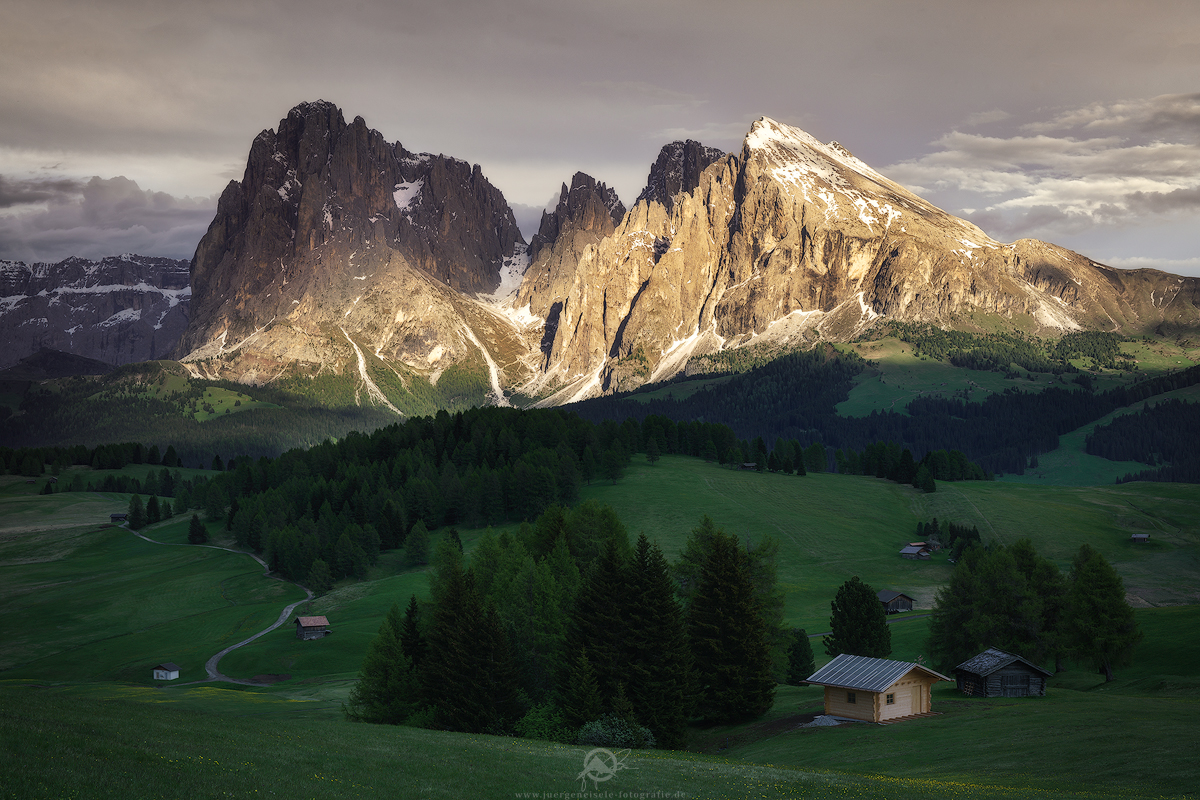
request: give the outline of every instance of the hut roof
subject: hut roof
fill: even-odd
[[[304,627],[328,626],[329,622],[325,616],[302,616],[297,618],[297,623]]]
[[[909,545],[901,549],[900,554],[919,554],[924,548],[923,546]]]
[[[901,592],[893,590],[882,590],[877,593],[877,597],[881,603],[888,603],[899,597],[905,597],[912,601],[914,599]]]
[[[983,676],[989,675],[1000,669],[1018,661],[1048,677],[1052,674],[1048,671],[1032,663],[1020,656],[1003,651],[996,648],[989,649],[962,663],[955,667],[954,671],[961,670]]]
[[[808,678],[807,683],[842,688],[876,692],[883,691],[912,670],[918,669],[940,680],[951,680],[937,672],[915,663],[845,654],[840,654]]]
[[[172,662],[165,662],[158,665],[154,668],[156,669],[170,671],[179,671],[180,667]]]

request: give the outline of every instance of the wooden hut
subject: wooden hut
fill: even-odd
[[[931,714],[930,687],[939,680],[950,681],[948,677],[915,663],[841,654],[808,678],[807,684],[824,686],[824,714],[879,723]]]
[[[180,667],[172,662],[166,662],[156,665],[153,669],[153,680],[175,680],[179,678]]]
[[[918,559],[927,560],[931,558],[931,552],[927,547],[910,544],[901,549],[900,554],[903,558],[914,560]]]
[[[1053,674],[1021,657],[995,648],[990,648],[954,668],[958,688],[964,695],[978,697],[1011,697],[1044,696],[1046,687],[1046,679]]]
[[[909,611],[913,610],[914,599],[900,592],[892,590],[883,590],[876,593],[877,597],[883,606],[886,614],[897,613],[903,611]]]
[[[1137,544],[1148,544],[1150,540],[1150,533],[1133,533],[1131,536],[1131,542]]]
[[[115,523],[123,522],[127,521],[128,517],[128,513],[111,513],[110,516],[110,522]]]
[[[302,616],[295,619],[296,629],[296,637],[303,640],[318,639],[328,635],[332,632],[328,630],[329,622],[325,616]]]

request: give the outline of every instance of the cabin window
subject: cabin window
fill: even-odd
[[[895,700],[895,695],[891,693],[886,695],[886,704],[894,704]]]
[[[856,692],[847,692],[847,702],[851,704],[856,704]]]

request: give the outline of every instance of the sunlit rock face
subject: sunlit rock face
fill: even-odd
[[[494,402],[513,390],[551,405],[664,379],[684,370],[690,357],[760,341],[797,344],[853,338],[886,318],[968,328],[975,313],[1042,335],[1080,329],[1166,332],[1200,326],[1200,281],[1150,270],[1116,271],[1063,248],[1030,239],[1004,244],[887,179],[835,142],[821,143],[801,130],[763,117],[752,125],[739,152],[726,154],[691,140],[664,145],[634,206],[626,209],[614,191],[590,175],[575,174],[527,248],[504,198],[476,167],[449,157],[412,153],[356,120],[347,125],[335,105],[304,103],[253,141],[243,181],[230,183],[191,265],[191,321],[177,351],[199,373],[264,383],[282,375],[345,371],[373,357],[406,381],[414,376],[433,382],[451,365],[469,363],[489,371]]]
[[[187,261],[126,254],[97,261],[73,257],[54,264],[0,261],[0,340],[6,344],[0,353],[0,368],[7,367],[44,348],[116,365],[163,358],[171,352],[187,325],[190,293]]]
[[[862,332],[881,317],[955,327],[972,311],[998,315],[1048,334],[1084,328],[1133,332],[1168,326],[1196,327],[1200,282],[1151,270],[1118,271],[1057,246],[1029,239],[1003,245],[972,224],[944,212],[873,170],[837,143],[823,144],[799,129],[764,118],[754,123],[739,152],[714,160],[698,174],[694,187],[684,183],[664,196],[654,172],[644,194],[611,235],[581,253],[547,348],[546,376],[565,388],[557,397],[569,399],[669,377],[681,370],[690,356],[765,338],[786,341],[845,340]]]
[[[488,182],[478,166],[448,156],[411,153],[399,143],[390,143],[358,117],[347,125],[338,107],[324,101],[296,106],[274,131],[265,129],[252,144],[243,180],[229,183],[219,201],[217,213],[192,262],[193,315],[177,353],[204,371],[258,383],[297,365],[304,372],[337,371],[354,356],[351,339],[385,361],[400,362],[434,376],[461,359],[479,359],[486,340],[524,349],[510,324],[495,321],[476,299],[499,288],[503,270],[523,267],[525,244],[503,194]]]

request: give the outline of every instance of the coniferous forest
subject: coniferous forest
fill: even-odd
[[[591,420],[637,418],[654,415],[678,419],[701,419],[728,425],[740,438],[795,439],[805,444],[821,442],[829,454],[831,470],[836,449],[861,451],[874,442],[892,442],[915,453],[955,449],[991,473],[1023,473],[1030,457],[1056,449],[1058,437],[1124,406],[1164,392],[1200,384],[1200,366],[1097,393],[1084,388],[1050,387],[1036,394],[1013,389],[990,395],[983,402],[933,397],[912,399],[904,412],[874,412],[864,417],[839,417],[834,406],[848,398],[855,378],[866,365],[857,354],[842,354],[830,347],[784,355],[769,364],[731,377],[727,382],[711,384],[688,396],[645,399],[619,395],[585,401],[572,406],[582,416]]]

